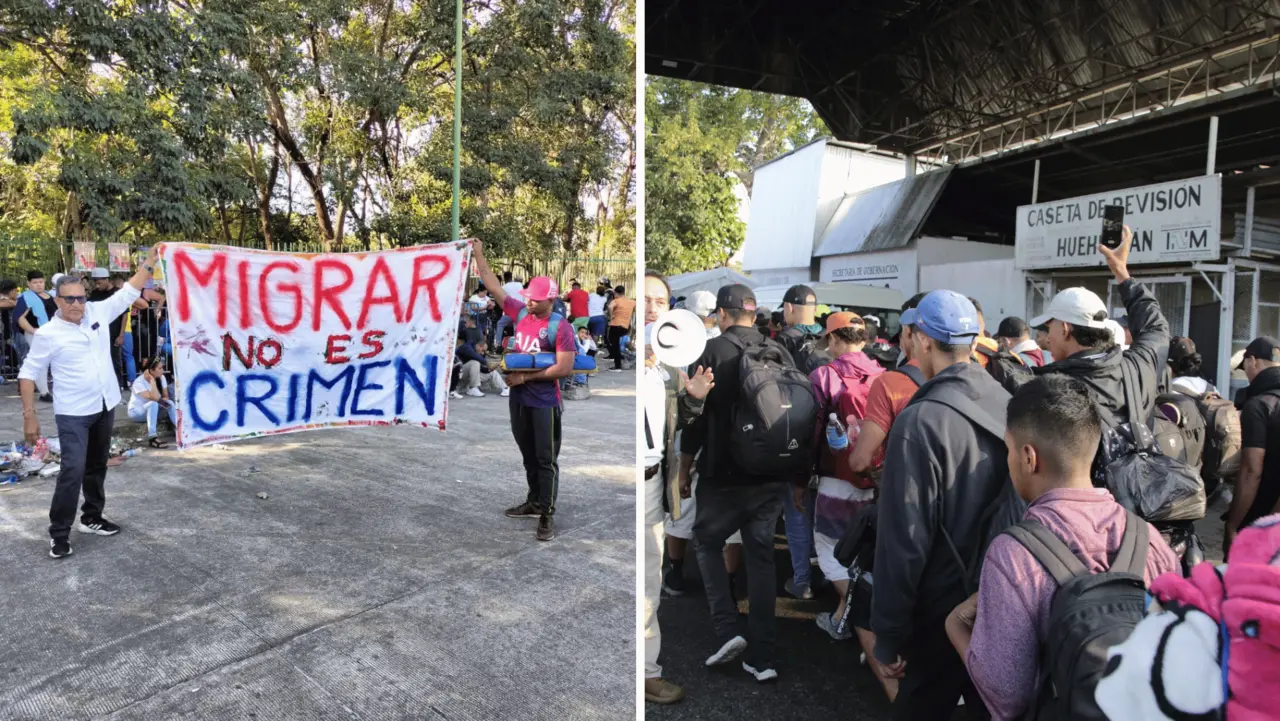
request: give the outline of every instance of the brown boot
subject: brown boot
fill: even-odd
[[[644,692],[646,701],[661,704],[670,704],[678,702],[684,698],[684,691],[681,687],[661,678],[646,678]]]

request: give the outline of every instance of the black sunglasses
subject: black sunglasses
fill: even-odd
[[[82,295],[76,296],[65,295],[57,297],[70,305],[83,304],[87,303],[87,297]]]

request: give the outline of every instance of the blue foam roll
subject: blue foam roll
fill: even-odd
[[[521,354],[508,353],[503,356],[502,369],[507,371],[538,370],[552,367],[555,363],[555,353]],[[575,355],[573,369],[576,373],[593,373],[597,371],[597,366],[595,357],[587,355]]]

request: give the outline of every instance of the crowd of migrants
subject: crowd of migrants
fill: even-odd
[[[552,312],[570,324],[576,354],[609,359],[612,365],[609,371],[618,372],[634,366],[635,354],[632,329],[637,301],[627,296],[625,285],[613,285],[608,277],[600,277],[594,292],[588,293],[577,279],[570,280],[570,289],[553,298]],[[514,342],[515,323],[496,300],[494,294],[481,282],[467,301],[460,321],[450,393],[451,398],[483,397],[486,389],[506,397],[510,394],[501,374],[496,372],[502,351]],[[505,296],[523,304],[531,282],[516,278],[511,271],[505,271],[498,285]],[[576,374],[559,382],[562,392],[567,399],[580,400],[590,397],[588,374]]]
[[[780,313],[766,313],[745,284],[691,294],[682,305],[705,320],[707,340],[702,356],[682,370],[647,357],[640,390],[645,411],[646,609],[646,701],[674,704],[685,690],[662,675],[657,610],[661,597],[690,594],[685,561],[693,555],[718,641],[704,661],[709,668],[737,661],[758,682],[776,681],[774,534],[781,516],[793,569],[785,593],[810,600],[821,582],[834,588],[834,609],[816,615],[816,626],[863,660],[889,699],[894,719],[996,718],[1149,719],[1182,718],[1272,719],[1280,687],[1280,371],[1280,341],[1266,336],[1250,342],[1239,365],[1250,382],[1233,404],[1200,376],[1201,357],[1189,339],[1172,337],[1152,291],[1128,275],[1128,233],[1117,251],[1100,247],[1124,300],[1126,322],[1116,322],[1097,295],[1081,287],[1061,291],[1041,318],[1004,318],[990,335],[977,302],[949,289],[916,295],[904,304],[895,343],[882,338],[877,318],[846,311],[818,314],[820,299],[804,284],[788,290]],[[1227,564],[1206,564],[1192,525],[1226,480],[1235,487],[1224,521]],[[646,324],[672,304],[663,277],[649,272],[644,290]],[[740,620],[736,577],[746,570],[747,622]]]
[[[173,354],[164,288],[154,287],[144,290],[125,312],[108,324],[111,369],[118,389],[132,391],[127,413],[133,421],[148,423],[148,443],[153,447],[163,447],[167,444],[158,438],[161,413],[169,419],[170,431],[173,425],[174,407],[169,401],[169,373],[164,360]],[[97,268],[83,273],[58,273],[47,279],[40,270],[28,271],[24,286],[11,279],[0,280],[0,336],[4,337],[0,350],[0,382],[14,382],[30,350],[37,329],[50,323],[58,312],[56,286],[61,282],[78,281],[78,286],[87,290],[86,302],[101,302],[116,295],[126,284],[126,276]],[[39,385],[39,400],[53,404],[53,384],[51,373]],[[33,448],[27,448],[27,468],[31,469],[30,458]]]

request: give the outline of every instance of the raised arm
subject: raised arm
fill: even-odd
[[[489,292],[499,308],[503,307],[507,295],[498,278],[491,269],[484,254],[482,241],[477,239],[471,241],[474,267],[484,286]]]

